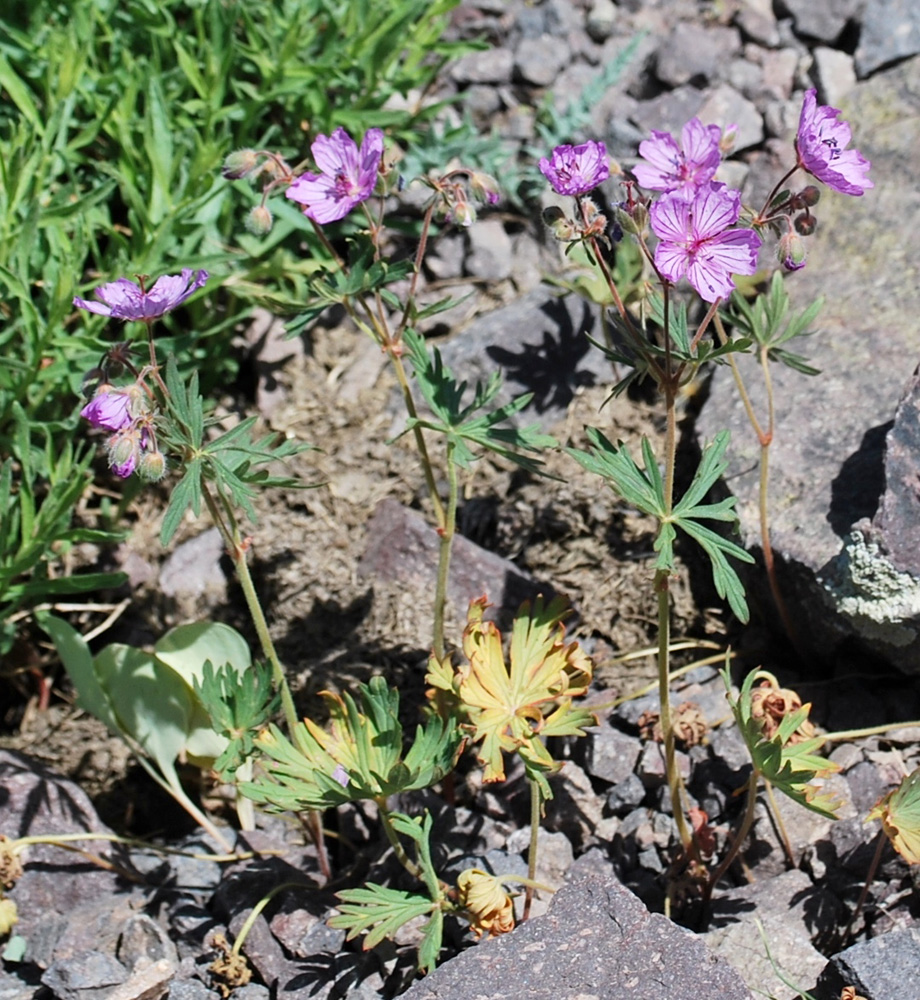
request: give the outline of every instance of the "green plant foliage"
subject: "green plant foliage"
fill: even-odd
[[[251,431],[258,417],[247,418],[228,431],[207,440],[207,430],[218,422],[204,417],[204,401],[198,391],[197,373],[192,373],[188,385],[181,379],[174,357],[167,361],[166,375],[172,432],[163,434],[163,441],[184,457],[185,474],[172,491],[161,529],[161,544],[166,545],[174,535],[186,510],[190,508],[197,517],[200,512],[205,484],[213,484],[214,489],[255,521],[255,512],[251,501],[261,487],[307,488],[307,484],[294,477],[272,475],[264,466],[308,450],[311,446],[300,442],[278,439],[278,435],[269,434],[257,440],[252,440]]]
[[[802,311],[789,316],[790,301],[781,273],[777,271],[773,274],[768,291],[757,295],[751,302],[737,290],[731,297],[730,308],[723,318],[748,341],[746,347],[752,342],[767,350],[769,359],[777,361],[805,375],[817,375],[820,371],[809,365],[803,356],[789,351],[783,346],[796,338],[812,335],[814,331],[809,329],[823,306],[823,298],[819,298]]]
[[[368,684],[359,686],[359,705],[349,693],[340,696],[325,692],[331,716],[328,732],[309,719],[297,725],[290,741],[276,726],[271,726],[256,739],[256,749],[261,753],[264,776],[240,786],[244,794],[277,810],[323,809],[362,799],[380,799],[401,792],[432,786],[453,768],[462,740],[453,720],[446,721],[431,716],[423,727],[418,726],[412,745],[403,753],[403,728],[398,718],[399,690],[388,686],[383,678],[374,676]]]
[[[740,621],[747,622],[749,614],[742,583],[727,557],[748,563],[755,561],[749,553],[701,522],[706,519],[735,524],[738,520],[734,510],[735,498],[730,496],[716,503],[704,504],[703,499],[721,478],[728,464],[724,457],[730,438],[729,431],[721,431],[704,450],[691,484],[679,502],[668,513],[662,478],[648,440],[643,437],[642,446],[644,469],[639,468],[623,444],[615,446],[597,429],[590,428],[586,431],[593,448],[590,453],[569,449],[569,453],[584,467],[605,479],[624,500],[659,520],[659,532],[654,546],[657,553],[656,568],[671,571],[674,567],[674,543],[678,527],[696,541],[706,553],[712,566],[713,578],[719,596],[727,600],[733,612]]]
[[[205,826],[210,827],[185,794],[175,767],[181,754],[200,766],[211,767],[228,746],[228,739],[212,729],[209,715],[196,693],[196,683],[201,684],[206,663],[215,663],[241,677],[252,667],[248,646],[236,631],[222,623],[206,622],[180,626],[167,632],[149,652],[123,644],[109,644],[94,658],[82,636],[64,621],[44,613],[39,622],[51,637],[78,696],[78,705],[104,722],[111,732],[125,741],[151,775]]]
[[[418,951],[418,966],[427,973],[435,967],[442,943],[445,898],[432,862],[430,842],[432,819],[427,809],[422,816],[412,817],[399,813],[390,814],[390,821],[396,832],[413,841],[420,873],[429,895],[406,892],[370,883],[363,888],[343,890],[336,894],[340,900],[339,913],[328,920],[329,926],[348,930],[347,940],[367,931],[363,947],[370,950],[386,937],[393,937],[402,925],[415,918],[428,914]]]
[[[219,166],[232,148],[283,145],[296,157],[315,135],[342,125],[356,132],[377,124],[408,145],[438,108],[391,99],[426,91],[445,61],[479,45],[444,41],[441,36],[457,0],[273,0],[259,5],[236,0],[71,0],[5,5],[0,15],[0,291],[5,307],[0,339],[0,463],[10,483],[0,531],[0,566],[16,566],[14,593],[3,592],[12,575],[0,578],[0,653],[10,643],[11,627],[2,623],[10,612],[48,596],[81,590],[85,580],[44,590],[41,582],[55,551],[70,545],[68,516],[89,480],[87,459],[68,444],[78,423],[75,407],[80,380],[104,351],[104,318],[75,322],[72,297],[120,276],[172,274],[183,267],[205,267],[213,274],[208,294],[165,321],[157,344],[176,355],[182,373],[198,366],[205,396],[232,380],[237,363],[230,342],[254,299],[263,294],[302,300],[306,279],[328,256],[293,204],[280,204],[275,229],[266,240],[240,234],[238,246],[227,245],[238,215],[233,188],[221,177]],[[45,434],[50,461],[42,466],[22,451],[17,429],[17,404],[35,433]],[[35,534],[15,536],[30,505],[35,507]],[[221,310],[205,308],[221,288]],[[27,599],[21,592],[35,576],[35,588]],[[194,501],[192,479],[181,488]]]
[[[20,609],[61,597],[119,585],[125,579],[122,573],[83,573],[54,577],[50,573],[51,564],[75,544],[91,542],[97,544],[113,543],[124,536],[117,532],[72,526],[72,513],[88,482],[91,456],[67,442],[57,451],[52,443],[54,437],[47,427],[34,428],[44,439],[43,448],[35,447],[26,413],[18,403],[12,403],[13,444],[18,463],[12,456],[0,461],[0,584],[0,656],[9,650],[15,630],[10,617]]]
[[[271,671],[257,664],[243,673],[225,665],[215,670],[209,659],[203,665],[200,677],[193,678],[195,693],[210,717],[212,728],[229,742],[215,762],[214,767],[224,780],[232,780],[236,772],[253,755],[255,735],[265,727],[278,707],[280,696],[273,693]]]
[[[825,742],[821,736],[789,743],[790,739],[808,717],[810,704],[784,716],[772,738],[766,738],[760,721],[751,714],[751,693],[754,682],[767,675],[755,669],[746,676],[737,699],[732,699],[730,671],[727,665],[721,672],[730,706],[751,758],[755,771],[794,801],[814,812],[832,819],[837,819],[836,810],[840,804],[832,795],[822,792],[820,784],[813,783],[818,779],[839,770],[839,766],[816,753]]]
[[[432,413],[431,417],[408,420],[408,430],[417,425],[434,431],[444,436],[458,465],[467,469],[477,457],[470,445],[495,453],[533,472],[539,472],[541,463],[528,455],[558,445],[554,438],[539,431],[536,425],[523,428],[498,426],[528,405],[534,394],[528,392],[491,411],[487,409],[501,390],[501,374],[495,371],[485,386],[477,382],[471,401],[464,406],[463,399],[468,384],[457,382],[449,369],[444,366],[438,348],[429,349],[423,337],[409,328],[404,335],[410,361],[421,392]]]

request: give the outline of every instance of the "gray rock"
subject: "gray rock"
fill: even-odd
[[[920,254],[920,237],[912,221],[920,206],[920,194],[912,178],[920,150],[920,97],[915,86],[920,62],[913,60],[855,87],[844,115],[854,128],[854,144],[871,160],[875,188],[857,199],[826,191],[816,210],[820,228],[810,241],[808,266],[788,280],[794,308],[801,309],[823,293],[827,303],[816,324],[821,334],[791,347],[805,353],[823,374],[811,379],[776,364],[772,369],[778,418],[771,454],[771,539],[776,555],[784,562],[783,587],[800,633],[820,656],[830,657],[843,639],[860,637],[878,653],[912,673],[920,670],[920,645],[914,625],[901,629],[901,620],[917,599],[898,572],[878,559],[877,548],[861,534],[851,534],[859,521],[874,516],[884,484],[882,458],[885,436],[904,388],[905,358],[915,355],[914,317],[920,308],[917,283],[903,278]],[[716,371],[697,429],[709,441],[718,429],[728,426],[732,431],[730,486],[738,498],[743,538],[757,546],[757,443],[739,402],[730,372]],[[754,365],[741,366],[757,414],[765,413],[762,380]]]
[[[704,99],[703,93],[692,86],[681,86],[649,100],[640,101],[629,117],[645,136],[653,129],[669,132],[678,136],[684,124],[698,113]],[[716,124],[730,124],[729,121]]]
[[[555,895],[549,912],[518,927],[512,933],[470,948],[403,993],[404,1000],[431,1000],[448,997],[452,1000],[556,1000],[560,997],[584,1000],[635,995],[643,1000],[696,1000],[700,997],[718,997],[722,1000],[752,1000],[752,995],[729,964],[709,954],[698,938],[657,914],[649,914],[639,900],[589,855],[574,866],[570,882]]]
[[[820,985],[830,991],[827,995],[837,995],[844,986],[851,985],[867,1000],[917,1000],[917,971],[920,966],[920,932],[915,928],[891,932],[854,945],[835,956],[821,975]]]
[[[870,537],[898,573],[907,574],[915,580],[920,576],[920,497],[917,490],[918,477],[920,473],[920,369],[909,381],[894,417],[894,425],[886,436],[884,465],[885,471],[885,489],[872,523]]]
[[[208,593],[216,600],[226,595],[227,581],[220,564],[225,551],[219,530],[215,527],[207,530],[177,546],[164,562],[159,575],[160,588],[165,595],[172,596],[186,595],[196,598]]]
[[[206,987],[201,981],[194,979],[172,981],[164,1000],[219,1000],[220,995]]]
[[[773,51],[762,53],[761,61],[764,88],[769,91],[778,98],[787,99],[791,96],[795,83],[795,79],[800,59],[800,53],[795,48],[783,48]]]
[[[468,53],[456,61],[451,67],[449,72],[452,80],[461,85],[478,84],[505,84],[511,82],[515,57],[509,48],[495,47],[487,50]]]
[[[259,984],[250,983],[233,991],[232,995],[232,1000],[269,1000],[270,992],[266,986]]]
[[[768,48],[774,48],[780,44],[780,38],[776,19],[771,3],[760,2],[760,0],[743,0],[734,18],[734,22],[740,30],[743,37]]]
[[[598,729],[591,732],[587,748],[585,768],[590,776],[618,785],[627,780],[632,774],[639,756],[641,746],[639,740],[603,723]]]
[[[574,295],[554,296],[542,288],[537,288],[512,303],[479,318],[458,336],[439,346],[444,362],[456,375],[472,385],[477,381],[485,383],[497,367],[504,375],[504,384],[498,400],[502,403],[526,392],[532,392],[534,397],[528,407],[511,419],[520,426],[536,422],[547,431],[562,418],[578,387],[603,383],[610,378],[610,365],[598,349],[592,346],[586,337],[602,338],[596,309]]]
[[[111,992],[110,988],[126,982],[129,977],[128,970],[111,955],[96,951],[85,951],[70,958],[60,959],[52,964],[42,976],[42,983],[54,992],[60,1000],[102,1000]]]
[[[656,61],[656,76],[671,88],[693,82],[697,85],[708,82],[719,74],[720,70],[741,48],[740,34],[736,29],[716,26],[712,27],[694,22],[682,21],[677,23],[658,49]]]
[[[853,16],[857,0],[782,0],[782,4],[794,18],[796,34],[831,44],[837,40],[849,19]]]
[[[514,57],[514,76],[524,82],[543,88],[552,84],[561,69],[569,62],[571,54],[568,44],[564,39],[544,34],[539,37],[524,39],[516,49]]]
[[[468,274],[493,281],[502,281],[512,274],[513,256],[511,250],[511,240],[499,218],[487,218],[481,220],[471,227],[468,232],[470,252],[466,259],[466,269]]]
[[[763,119],[756,106],[728,84],[719,84],[708,92],[697,113],[703,124],[715,124],[724,129],[732,125],[737,125],[737,132],[734,144],[734,151],[739,152],[753,146],[759,145],[764,139]]]
[[[754,926],[755,918],[761,922],[769,952],[778,969],[805,989],[811,987],[825,968],[827,960],[812,944],[817,914],[827,930],[840,918],[839,904],[827,891],[814,886],[804,871],[792,870],[774,877],[720,893],[713,902],[713,927],[702,936],[710,950],[734,966],[751,989],[780,1000],[798,1000],[799,992],[790,990],[777,976],[764,944]]]
[[[920,6],[913,0],[873,0],[866,4],[863,12],[860,39],[855,56],[856,72],[861,79],[889,63],[920,53]]]
[[[405,508],[394,499],[386,499],[379,504],[368,526],[368,543],[357,570],[363,578],[398,581],[420,601],[432,599],[436,580],[439,540],[435,527],[420,514]],[[534,598],[539,592],[550,597],[553,588],[548,584],[540,584],[510,561],[458,535],[453,544],[447,598],[454,615],[464,621],[470,601],[486,593],[493,607],[489,610],[503,622],[515,614],[522,601]]]
[[[818,45],[814,51],[814,72],[819,102],[837,107],[856,84],[856,74],[852,57],[848,53]]]
[[[591,38],[597,42],[603,42],[612,35],[617,21],[617,8],[612,0],[594,0],[586,19],[586,29]]]
[[[19,921],[16,930],[27,942],[26,960],[46,969],[59,955],[55,951],[62,937],[69,934],[74,943],[70,953],[93,946],[93,941],[80,939],[81,932],[99,912],[101,902],[106,916],[123,903],[127,909],[128,896],[115,872],[106,871],[74,854],[51,845],[34,844],[21,855],[24,871],[11,894],[18,907]],[[11,838],[29,835],[76,834],[90,831],[108,834],[112,833],[100,820],[88,796],[78,785],[56,775],[29,757],[0,749],[0,832]],[[77,845],[86,850],[124,864],[123,851],[106,841],[95,840],[89,835]]]
[[[646,789],[641,779],[636,774],[631,774],[623,781],[610,790],[607,800],[607,808],[617,816],[624,816],[629,813],[642,802],[646,794]]]

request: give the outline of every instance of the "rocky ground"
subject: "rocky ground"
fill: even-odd
[[[209,965],[268,888],[287,879],[305,884],[279,895],[254,926],[244,950],[255,976],[232,997],[435,997],[641,996],[646,1000],[798,994],[778,974],[822,1000],[837,1000],[847,984],[869,1000],[916,1000],[913,974],[920,952],[917,906],[910,871],[888,849],[861,918],[847,928],[875,846],[876,825],[862,823],[868,808],[919,761],[916,727],[832,749],[842,818],[834,824],[782,802],[796,866],[788,867],[771,815],[762,808],[742,864],[726,879],[705,934],[691,934],[660,916],[672,837],[658,745],[638,723],[652,696],[608,706],[649,679],[650,660],[621,658],[654,642],[650,527],[561,454],[549,457],[550,482],[483,461],[465,485],[450,628],[457,632],[468,599],[486,589],[499,606],[548,585],[572,598],[577,614],[574,630],[597,658],[598,730],[569,748],[541,838],[541,882],[566,886],[513,935],[474,947],[457,926],[448,929],[447,948],[461,955],[413,986],[413,934],[368,954],[325,925],[335,887],[394,874],[370,812],[345,808],[327,821],[359,851],[333,851],[334,883],[326,886],[300,826],[267,817],[240,845],[259,857],[223,866],[99,726],[59,699],[47,714],[18,702],[6,714],[0,761],[0,830],[9,835],[106,829],[162,836],[189,856],[84,844],[116,862],[108,871],[49,847],[32,847],[16,889],[27,961],[3,963],[0,999],[215,998]],[[815,719],[829,731],[920,717],[916,683],[890,668],[912,669],[914,617],[910,586],[911,566],[896,556],[887,596],[858,590],[852,571],[836,589],[823,585],[855,527],[869,545],[895,550],[893,523],[911,523],[911,394],[897,407],[917,358],[910,324],[917,308],[914,153],[920,153],[920,13],[898,1],[770,0],[496,3],[480,0],[457,8],[453,31],[491,44],[449,68],[442,97],[458,91],[477,128],[525,150],[539,147],[547,101],[564,117],[594,80],[637,38],[635,53],[618,80],[600,88],[577,137],[600,138],[627,168],[650,128],[677,131],[690,116],[739,128],[729,178],[752,200],[767,191],[788,159],[804,88],[817,85],[821,102],[845,106],[859,147],[872,161],[876,188],[860,201],[828,195],[808,267],[790,283],[802,304],[821,287],[829,300],[814,347],[823,378],[786,380],[776,460],[777,539],[803,627],[817,648],[801,663],[776,639],[765,601],[755,626],[740,634],[694,565],[684,566],[675,587],[675,633],[703,644],[740,646],[746,668],[765,662],[813,702]],[[255,539],[254,572],[306,712],[322,688],[342,689],[381,670],[398,681],[410,706],[429,639],[420,606],[431,592],[421,481],[408,446],[383,444],[401,427],[391,379],[378,354],[354,332],[331,321],[301,341],[284,341],[270,316],[245,331],[257,407],[270,425],[320,446],[300,459],[296,471],[324,488],[265,498]],[[597,331],[597,314],[573,297],[557,301],[541,278],[562,273],[562,259],[531,208],[506,201],[467,232],[439,237],[425,273],[429,295],[474,293],[433,328],[453,369],[473,379],[500,363],[512,391],[536,391],[529,417],[577,447],[588,423],[630,442],[661,429],[654,400],[620,398],[604,407],[610,369],[583,336]],[[155,546],[162,497],[146,495],[135,504],[136,530],[117,557],[131,576],[131,601],[105,638],[144,643],[177,622],[208,614],[247,627],[214,535],[188,523],[165,561]],[[453,807],[429,795],[424,803],[436,816],[442,870],[526,871],[527,809],[519,774],[499,790],[479,787],[473,771],[460,782]],[[712,820],[720,847],[735,820],[747,763],[712,666],[683,677],[675,700],[695,702],[706,725],[705,740],[681,753],[690,795]],[[729,423],[738,442],[749,433],[719,379],[686,403],[683,428],[686,446]],[[731,474],[748,538],[754,538],[749,463],[741,449]],[[903,429],[885,481],[885,434],[897,415]]]

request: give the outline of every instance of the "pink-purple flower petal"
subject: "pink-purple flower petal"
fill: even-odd
[[[588,193],[609,177],[609,163],[604,142],[590,141],[576,146],[565,144],[554,147],[550,158],[542,157],[539,162],[539,168],[558,195],[577,196]]]
[[[874,185],[867,175],[872,164],[855,149],[846,149],[853,137],[848,122],[838,120],[840,110],[817,104],[816,91],[812,88],[805,93],[796,139],[796,147],[799,166],[832,189],[848,195],[859,196]]]
[[[359,148],[343,128],[339,126],[330,136],[318,135],[311,146],[313,158],[320,170],[320,174],[305,172],[287,188],[286,197],[301,205],[306,216],[321,225],[340,220],[373,193],[384,148],[383,132],[377,128],[368,129]]]
[[[196,271],[186,268],[178,275],[164,275],[147,291],[139,284],[124,278],[99,286],[95,291],[98,301],[74,297],[73,305],[96,314],[124,320],[155,320],[180,305],[208,280],[209,274],[203,269]]]
[[[668,193],[650,208],[651,227],[659,239],[654,256],[656,267],[667,280],[675,284],[685,276],[705,301],[712,302],[728,296],[734,287],[732,274],[753,274],[757,265],[757,253],[761,244],[761,238],[751,229],[731,229],[740,215],[740,193],[711,181],[706,187],[699,189],[690,200],[681,192]]]
[[[650,190],[656,190],[668,193],[680,192],[689,197],[699,188],[707,184],[714,175],[721,161],[720,141],[722,132],[717,125],[704,126],[698,118],[693,118],[682,129],[680,146],[670,133],[652,129],[652,138],[640,142],[639,151],[645,162],[639,162],[632,170],[640,186]]]

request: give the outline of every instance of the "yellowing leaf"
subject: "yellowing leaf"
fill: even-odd
[[[585,709],[572,710],[571,699],[585,694],[592,675],[592,663],[576,642],[566,644],[561,619],[566,609],[565,601],[557,597],[547,605],[539,595],[532,608],[526,601],[514,621],[509,652],[510,666],[506,665],[499,631],[494,624],[483,620],[486,598],[471,602],[462,648],[468,662],[459,669],[454,684],[475,742],[483,742],[478,760],[485,765],[484,782],[505,780],[503,752],[519,752],[530,769],[550,773],[559,769],[541,742],[540,735],[579,735],[597,720]],[[428,677],[436,684],[439,677]]]
[[[882,797],[869,813],[867,820],[880,818],[884,830],[894,847],[909,864],[920,864],[920,767],[903,779],[898,788]]]

